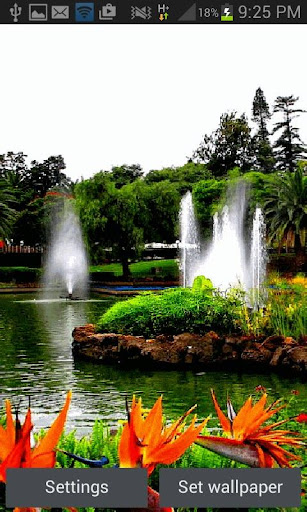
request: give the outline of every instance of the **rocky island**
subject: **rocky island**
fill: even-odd
[[[112,333],[97,333],[94,324],[87,325],[75,328],[73,332],[73,353],[74,357],[101,363],[112,364],[112,363],[169,369],[185,368],[190,369],[224,369],[249,370],[266,373],[272,371],[294,375],[299,375],[305,379],[307,374],[307,339],[296,340],[292,338],[277,335],[271,336],[258,336],[218,335],[213,330],[203,335],[188,333],[184,333],[176,335],[159,335],[152,339],[147,339],[141,336],[135,336]]]

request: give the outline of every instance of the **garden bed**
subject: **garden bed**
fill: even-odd
[[[170,369],[186,368],[193,369],[233,369],[250,370],[261,373],[271,371],[301,376],[305,380],[307,373],[307,340],[302,338],[299,342],[290,337],[278,336],[221,336],[212,331],[205,334],[184,333],[176,335],[160,335],[150,339],[144,337],[111,333],[97,333],[94,324],[87,325],[75,328],[73,332],[73,351],[74,357],[93,361],[98,363],[132,365]]]

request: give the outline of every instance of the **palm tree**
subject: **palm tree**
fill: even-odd
[[[287,247],[292,246],[294,248],[297,260],[297,266],[300,267],[305,264],[305,250],[307,227],[307,178],[301,163],[293,173],[286,173],[277,177],[271,184],[267,191],[267,199],[265,202],[265,211],[266,215],[270,241],[276,239],[280,244],[285,243]]]
[[[277,177],[271,184],[267,191],[268,196],[265,202],[265,211],[268,222],[269,234],[270,240],[277,239],[279,244],[285,243],[287,248],[291,246],[294,248],[297,259],[297,266],[300,267],[305,263],[305,251],[307,227],[307,177],[304,171],[303,164],[297,166],[297,170],[292,173],[286,173]],[[306,162],[304,164],[306,169]]]
[[[16,218],[16,212],[14,208],[14,202],[15,202],[13,193],[10,189],[8,182],[4,179],[0,179],[0,237],[4,238],[9,236],[13,223]]]

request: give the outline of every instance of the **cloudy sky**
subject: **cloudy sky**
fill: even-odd
[[[203,134],[212,132],[217,126],[220,114],[232,109],[249,114],[256,87],[262,86],[270,105],[278,95],[300,95],[300,106],[307,109],[306,69],[304,60],[306,37],[306,26],[207,26],[152,26],[1,26],[0,38],[1,58],[1,100],[0,154],[9,150],[22,151],[31,159],[43,160],[51,155],[63,154],[67,165],[67,174],[73,178],[88,177],[102,169],[108,170],[114,165],[140,163],[146,171],[172,165],[181,165],[199,144]],[[298,120],[302,138],[307,142],[307,115]]]

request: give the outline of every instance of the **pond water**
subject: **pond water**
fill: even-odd
[[[255,393],[255,387],[260,384],[266,387],[272,399],[283,397],[292,402],[289,414],[293,415],[302,411],[307,398],[306,386],[296,378],[284,378],[272,373],[267,375],[207,371],[199,373],[188,371],[145,371],[138,369],[124,369],[119,366],[110,366],[74,361],[71,350],[72,339],[71,334],[74,327],[89,322],[95,322],[100,315],[118,299],[98,296],[87,302],[77,301],[39,301],[39,294],[23,295],[0,295],[0,399],[11,398],[15,404],[22,398],[20,406],[26,408],[30,395],[36,428],[49,425],[55,414],[63,404],[65,394],[71,388],[73,392],[73,399],[67,425],[68,429],[77,428],[80,434],[89,431],[96,417],[103,418],[110,424],[117,424],[118,420],[125,418],[125,397],[131,398],[133,393],[143,397],[144,405],[149,407],[160,394],[164,394],[164,406],[168,417],[175,417],[197,402],[199,416],[203,417],[214,412],[209,391],[212,386],[222,401],[228,391],[237,407],[251,393]],[[300,393],[296,397],[290,392],[295,389]]]

